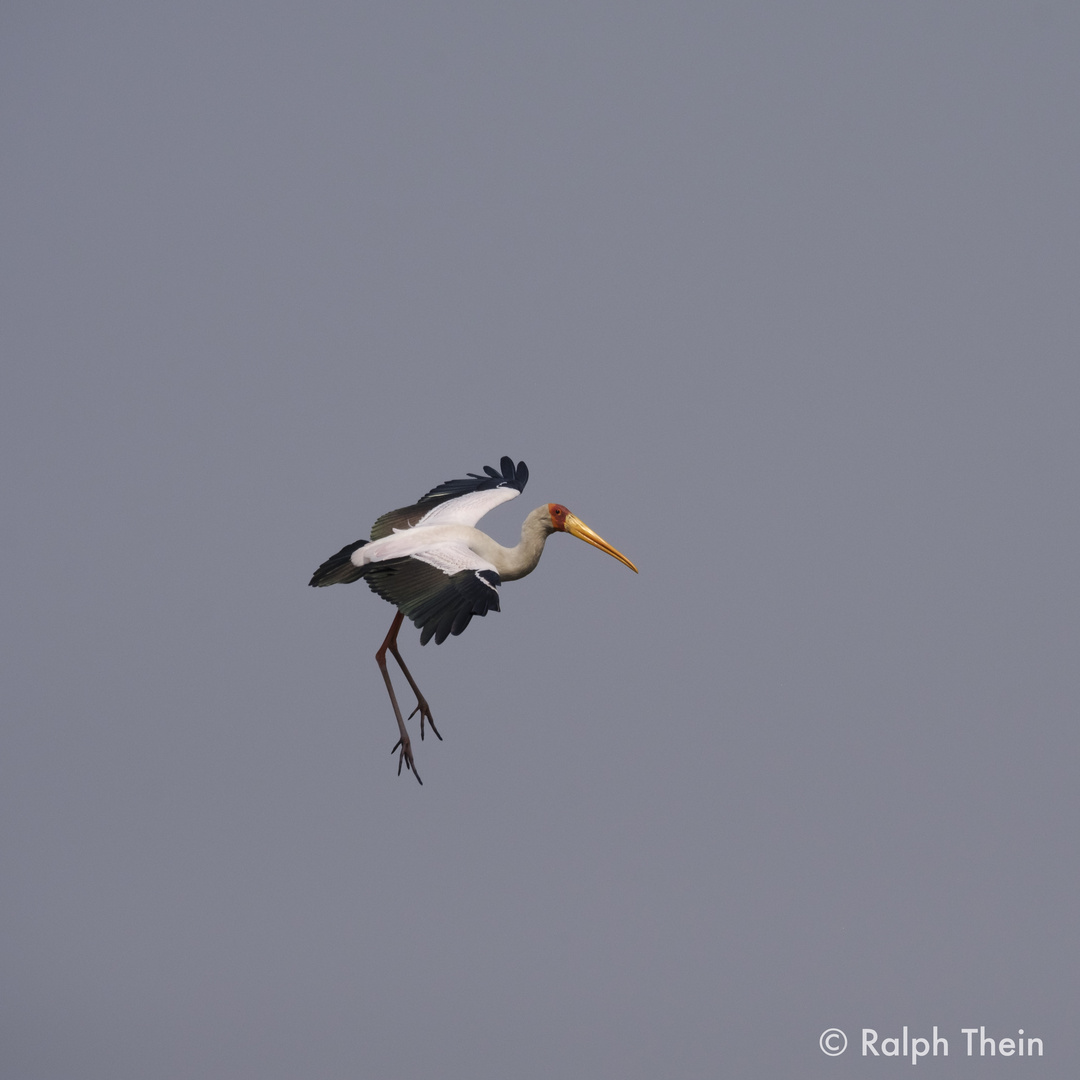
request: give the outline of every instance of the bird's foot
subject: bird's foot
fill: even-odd
[[[422,785],[422,781],[415,766],[411,749],[411,743],[406,734],[396,743],[392,749],[391,753],[400,749],[398,769],[398,775],[400,776],[403,763],[408,770],[412,771],[418,782]]]
[[[423,697],[418,695],[418,703],[415,709],[409,715],[408,720],[420,712],[420,734],[422,741],[424,738],[424,725],[426,720],[433,732],[440,741],[443,741],[441,735],[436,728],[427,703]]]

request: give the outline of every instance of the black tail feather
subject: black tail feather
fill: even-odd
[[[349,583],[357,581],[363,574],[363,569],[356,566],[351,562],[351,556],[354,551],[368,543],[366,540],[358,540],[342,549],[328,559],[316,570],[309,583],[312,587],[321,587],[339,583]]]

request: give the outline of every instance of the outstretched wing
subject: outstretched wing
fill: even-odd
[[[501,474],[488,465],[484,467],[484,475],[470,474],[465,478],[444,482],[421,497],[416,504],[388,512],[377,519],[371,531],[371,541],[391,535],[394,531],[412,528],[418,525],[455,524],[473,526],[488,512],[496,506],[520,494],[528,480],[528,469],[524,462],[519,462],[516,467],[509,456],[501,458]]]
[[[439,645],[451,634],[458,635],[466,628],[474,615],[484,616],[490,610],[500,611],[498,590],[501,580],[495,568],[464,545],[442,544],[406,556],[367,564],[361,572],[373,591],[400,609],[421,631],[421,644],[426,644],[433,636]]]

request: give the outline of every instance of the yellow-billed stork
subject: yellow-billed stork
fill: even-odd
[[[415,504],[386,513],[374,522],[369,540],[359,540],[343,548],[319,567],[308,584],[318,587],[364,579],[375,593],[399,608],[388,633],[376,655],[394,710],[400,737],[392,750],[399,750],[398,774],[404,762],[420,783],[407,732],[386,665],[386,650],[392,653],[418,700],[409,718],[419,713],[421,740],[426,720],[440,741],[428,704],[397,650],[397,634],[406,615],[420,629],[422,646],[433,637],[437,643],[462,632],[474,616],[500,610],[499,585],[528,575],[539,562],[548,535],[565,531],[610,554],[637,573],[635,565],[560,504],[550,503],[531,511],[522,525],[520,542],[512,549],[502,546],[474,526],[488,511],[520,494],[529,477],[527,466],[506,456],[501,459],[501,473],[486,465],[483,473],[445,482],[423,495]]]

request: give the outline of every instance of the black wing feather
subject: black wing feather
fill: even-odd
[[[501,583],[500,575],[490,570],[466,570],[450,575],[418,559],[405,557],[369,564],[363,568],[363,576],[373,591],[400,609],[421,631],[421,644],[426,644],[433,636],[439,645],[450,635],[458,635],[466,628],[474,615],[484,616],[490,610],[500,611],[498,587]]]
[[[525,462],[519,462],[516,467],[508,455],[501,459],[501,473],[490,466],[484,466],[484,475],[469,473],[466,478],[445,481],[421,497],[416,504],[391,511],[379,517],[372,528],[370,539],[377,540],[389,535],[396,529],[409,528],[438,504],[469,493],[506,486],[522,492],[528,480],[529,473]]]

